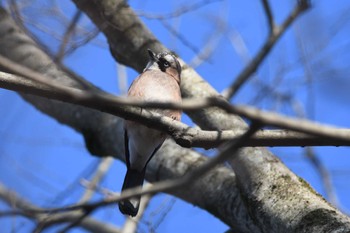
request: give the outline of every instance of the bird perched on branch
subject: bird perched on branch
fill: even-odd
[[[144,71],[134,80],[129,89],[128,94],[128,98],[132,98],[137,100],[148,101],[181,102],[180,84],[181,78],[181,67],[179,62],[173,54],[165,52],[156,54],[148,49],[150,59]],[[128,189],[140,186],[143,184],[147,164],[163,143],[167,137],[166,133],[156,130],[135,122],[126,120],[124,124],[125,132],[125,151],[127,171],[123,185],[122,192]],[[140,196],[119,202],[119,209],[124,214],[132,216],[136,216],[138,212],[140,201]],[[177,110],[159,109],[152,109],[151,111],[174,119],[180,121],[181,115],[181,111]]]

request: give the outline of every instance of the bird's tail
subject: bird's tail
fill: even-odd
[[[140,186],[142,186],[144,180],[145,172],[145,168],[144,170],[140,172],[136,170],[128,169],[126,174],[122,188],[122,192],[128,189],[133,188]],[[123,214],[133,216],[133,217],[137,215],[140,203],[140,196],[139,196],[129,199],[121,201],[118,203],[119,207],[119,209]]]

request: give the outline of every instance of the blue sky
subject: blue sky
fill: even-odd
[[[291,116],[297,116],[292,106],[273,97],[270,92],[261,91],[261,84],[271,85],[274,91],[289,94],[296,104],[300,105],[308,117],[317,121],[342,127],[350,127],[348,102],[350,98],[348,90],[350,84],[348,67],[350,44],[348,33],[350,26],[350,2],[321,0],[313,3],[313,8],[298,19],[277,44],[268,57],[260,67],[254,78],[232,99],[235,104],[252,104],[260,108],[277,111]],[[0,111],[2,118],[0,122],[0,181],[33,203],[44,206],[70,204],[78,200],[85,191],[78,181],[82,178],[89,179],[88,174],[98,162],[98,158],[91,156],[85,148],[82,137],[70,128],[60,124],[55,120],[39,112],[32,106],[23,101],[17,94],[6,90],[0,90]],[[251,0],[247,1],[216,1],[197,10],[165,21],[177,29],[180,33],[192,46],[201,51],[209,39],[215,46],[209,60],[196,67],[197,72],[220,92],[233,80],[242,69],[248,59],[255,55],[267,36],[266,18],[260,1]],[[224,232],[228,227],[207,213],[192,205],[164,194],[159,194],[152,202],[141,225],[140,232],[150,232],[147,221],[157,222],[167,213],[164,219],[156,228],[156,232]],[[109,52],[103,35],[99,35],[94,43],[84,46],[66,58],[65,64],[96,85],[109,92],[119,95],[116,67],[115,63]],[[349,186],[350,168],[349,147],[314,147],[315,152],[330,174],[341,209],[350,214]],[[310,183],[321,194],[326,195],[318,172],[305,156],[303,148],[270,148],[273,152],[281,158],[290,169]],[[169,32],[160,21],[143,17],[141,18],[154,34],[170,49],[175,51],[187,62],[191,62],[196,53]],[[168,14],[185,5],[189,1],[141,1],[128,1],[136,12],[147,14]],[[101,186],[114,191],[120,190],[125,171],[125,165],[116,160]],[[270,1],[277,24],[282,22],[297,1],[275,1]],[[15,225],[16,232],[30,232],[34,225],[22,218],[14,219],[0,219],[0,224],[6,232],[10,232],[11,226]],[[120,226],[125,219],[114,206],[97,211],[94,216]],[[56,52],[60,42],[32,26],[28,25],[43,42]],[[50,15],[40,18],[42,24],[49,26],[62,33],[62,27],[56,22],[48,20]],[[74,5],[67,1],[58,3],[70,18],[74,12]],[[35,12],[40,12],[41,1],[26,9],[25,14],[31,15]],[[134,70],[127,70],[129,84],[137,75]],[[85,16],[80,23],[88,28],[93,28]],[[232,44],[232,37],[235,42],[240,41],[239,52]],[[218,31],[218,22],[227,22],[223,29]],[[155,214],[161,205],[163,212]],[[188,124],[192,124],[185,116],[184,121]],[[102,195],[96,194],[94,198],[99,199]],[[0,203],[1,210],[7,208]],[[205,152],[213,155],[213,150]],[[54,232],[61,227],[46,232]],[[83,232],[78,229],[71,232]]]

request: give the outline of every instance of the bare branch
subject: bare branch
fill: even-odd
[[[72,53],[80,47],[90,42],[93,44],[94,44],[94,41],[91,41],[96,38],[100,32],[100,30],[96,28],[92,29],[94,30],[89,30],[84,36],[83,38],[73,43],[70,46],[65,52],[65,55],[67,55]],[[104,44],[102,42],[100,43],[95,43],[97,47],[98,46],[104,48],[105,48]]]
[[[184,35],[180,33],[175,29],[165,20],[160,20],[161,24],[174,36],[184,45],[188,48],[193,52],[196,54],[201,54],[201,49],[199,48],[188,40]]]
[[[33,220],[39,222],[43,219],[45,219],[49,216],[46,214],[38,214],[26,210],[39,210],[41,209],[28,202],[22,198],[16,193],[7,189],[4,185],[0,183],[0,199],[2,200],[10,206],[13,206],[14,210],[6,213],[1,213],[0,211],[0,216],[5,217],[7,216],[20,215]],[[101,222],[89,217],[87,217],[77,225],[87,230],[92,232],[111,233],[119,233],[120,230],[111,225],[104,222]],[[66,212],[67,213],[62,213],[50,215],[50,223],[46,226],[51,226],[55,224],[73,222],[81,216],[76,213]]]
[[[248,140],[244,146],[300,146],[323,145],[333,145],[337,146],[350,144],[349,130],[335,128],[330,126],[326,126],[302,119],[296,119],[279,115],[275,113],[262,111],[248,106],[232,106],[224,100],[219,98],[195,99],[188,99],[179,104],[168,102],[142,102],[113,96],[103,92],[96,93],[59,85],[63,91],[56,90],[55,88],[42,85],[20,77],[0,72],[0,87],[32,94],[76,104],[96,109],[129,119],[132,119],[168,133],[175,139],[177,143],[185,147],[194,147],[213,148],[228,140],[242,136],[242,130],[206,131],[192,128],[184,124],[148,111],[140,111],[129,106],[148,108],[163,108],[192,110],[216,106],[224,109],[228,112],[238,114],[251,120],[260,121],[267,125],[274,126],[299,132],[299,133],[284,131],[263,131],[259,132],[250,140]],[[37,78],[46,79],[41,75],[36,74]]]
[[[82,12],[79,10],[77,10],[72,19],[65,32],[63,37],[62,42],[57,53],[54,60],[60,63],[65,54],[67,45],[68,44],[71,37],[74,32],[78,22],[80,19],[82,15]]]
[[[59,231],[57,232],[60,233],[65,233],[77,226],[92,213],[92,211],[86,210],[84,210],[82,214],[81,214],[73,221],[69,223],[69,224]]]
[[[302,13],[309,8],[308,0],[300,0],[294,9],[282,24],[281,26],[275,26],[264,44],[257,54],[253,59],[241,72],[230,86],[230,87],[224,90],[221,94],[227,99],[231,99],[237,92],[247,81],[256,70],[268,54],[279,39],[292,23]]]
[[[204,61],[210,62],[210,59],[213,53],[218,46],[223,32],[226,30],[227,26],[223,19],[214,17],[214,20],[208,18],[211,22],[214,21],[215,25],[215,30],[208,38],[205,44],[203,45],[198,53],[196,53],[195,57],[193,57],[189,63],[189,66],[193,68],[194,69],[198,67],[201,63],[206,62]],[[221,14],[219,15],[223,15],[225,14]]]
[[[90,188],[86,190],[84,194],[81,198],[79,202],[80,203],[84,203],[90,200],[92,197],[96,188],[101,181],[102,180],[112,164],[114,160],[113,157],[104,157],[106,158],[102,158],[98,166],[92,179],[89,183],[89,186]]]
[[[275,27],[275,23],[273,17],[272,11],[270,7],[270,5],[268,1],[269,0],[261,0],[264,8],[265,12],[268,22],[269,29],[269,33],[272,34]]]

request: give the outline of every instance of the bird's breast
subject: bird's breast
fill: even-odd
[[[180,87],[176,80],[171,76],[163,72],[154,70],[150,70],[143,73],[136,79],[131,86],[128,93],[128,97],[140,100],[148,101],[171,102],[181,102],[181,96]],[[175,110],[159,110],[151,110],[166,116],[171,117],[176,120],[180,120],[181,111]]]

